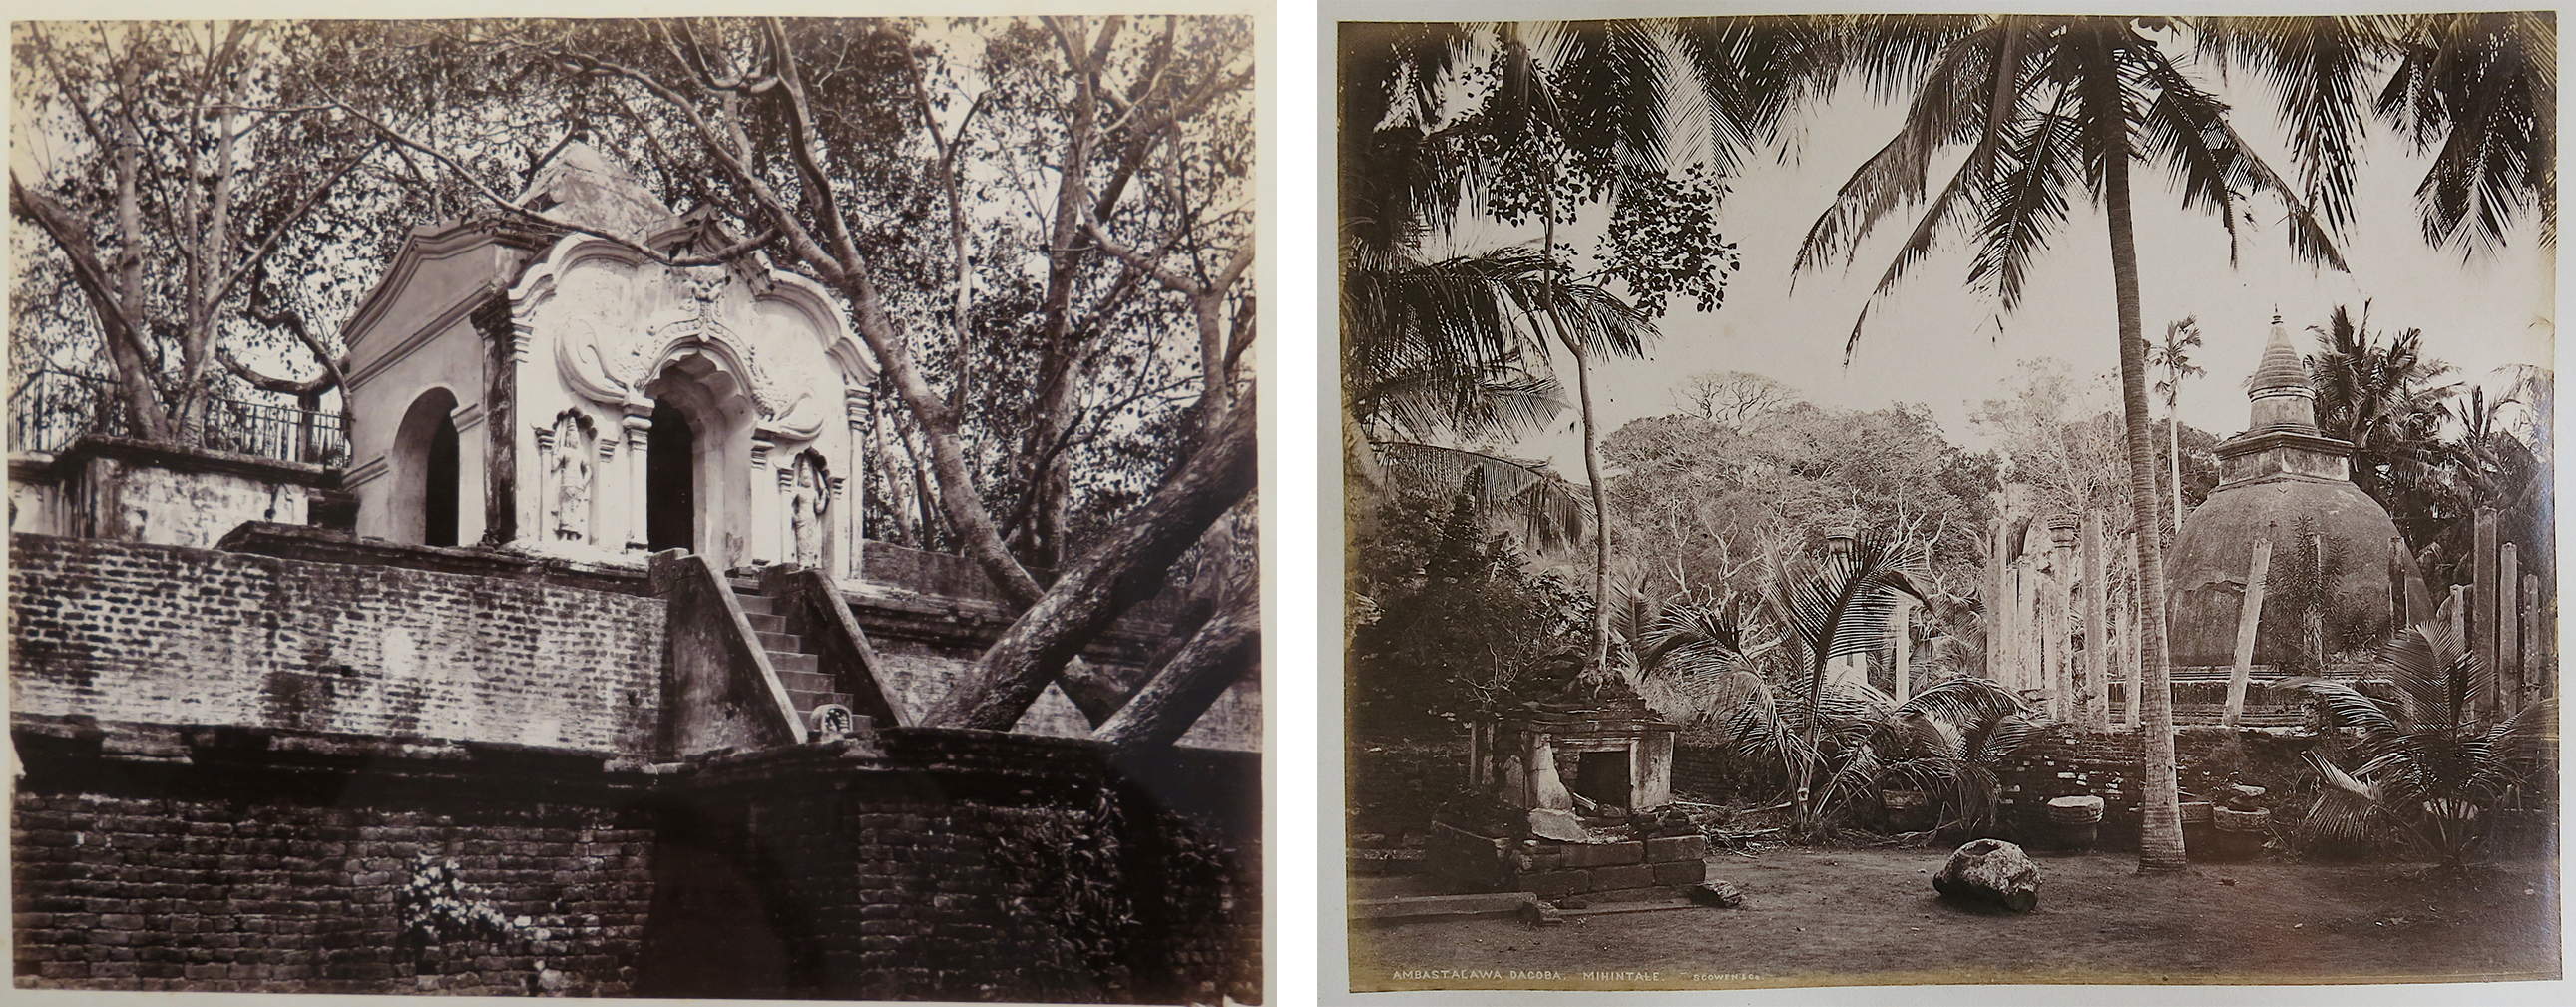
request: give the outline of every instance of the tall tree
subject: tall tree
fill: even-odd
[[[15,286],[22,305],[76,296],[80,307],[51,313],[67,330],[24,335],[75,342],[77,355],[103,354],[114,373],[108,375],[127,434],[156,442],[198,444],[206,441],[209,411],[227,372],[245,376],[252,385],[313,397],[337,384],[336,358],[307,316],[305,292],[277,265],[311,258],[310,231],[344,182],[375,156],[380,143],[309,105],[301,68],[318,43],[309,25],[237,22],[17,23],[12,33],[15,86],[32,115],[13,124],[13,145],[30,156],[10,170],[10,211],[45,237]],[[295,339],[287,359],[310,354],[323,374],[305,381],[264,379],[232,358],[232,347],[274,340],[281,332]],[[61,346],[18,345],[16,355],[52,356]]]
[[[2176,26],[2164,18],[2014,16],[1850,21],[1854,51],[1880,54],[1858,62],[1862,77],[1887,93],[1914,93],[1898,136],[1857,170],[1811,229],[1795,263],[1803,271],[1855,253],[1860,240],[1891,212],[1921,203],[1923,211],[1872,295],[1883,296],[1952,229],[1968,229],[1977,246],[1968,280],[1996,297],[2005,312],[2018,305],[2029,265],[2067,216],[2070,193],[2079,192],[2101,205],[2107,224],[2133,516],[2137,528],[2164,527],[2149,420],[2130,172],[2134,159],[2162,166],[2182,190],[2184,205],[2214,212],[2233,240],[2243,200],[2254,191],[2276,193],[2288,207],[2284,229],[2297,256],[2341,269],[2342,261],[2302,187],[2279,175],[2251,151],[2228,122],[2226,105],[2182,70],[2155,37]],[[2141,537],[2142,658],[2145,668],[2146,801],[2140,868],[2171,871],[2184,865],[2175,780],[2162,543],[2153,535]],[[1935,153],[1964,145],[1966,157],[1937,194],[1928,186]],[[2315,177],[2333,178],[2337,143],[2298,145]],[[1865,306],[1845,345],[1855,346],[1869,315]]]
[[[2422,547],[2436,529],[2435,506],[2422,495],[2432,490],[2442,460],[2443,404],[2459,386],[2443,380],[2454,368],[2423,353],[2423,331],[2412,328],[2389,335],[2368,329],[2368,304],[2357,314],[2346,306],[2336,306],[2324,326],[2310,326],[2318,347],[2306,360],[2322,432],[2353,444],[2352,479],[2358,488],[2388,508],[2413,546]]]
[[[1243,361],[1257,334],[1251,278],[1251,29],[1241,18],[944,21],[748,20],[457,23],[425,29],[516,65],[528,95],[546,93],[583,112],[562,127],[646,156],[642,167],[675,203],[695,204],[741,240],[687,260],[514,203],[510,181],[492,168],[516,158],[453,149],[428,135],[443,111],[380,95],[345,94],[333,105],[470,189],[482,211],[543,232],[589,231],[666,265],[763,255],[834,290],[875,358],[944,529],[1021,613],[925,720],[942,725],[1006,730],[1102,629],[1163,587],[1187,550],[1251,493],[1256,469],[1255,395]],[[1245,664],[1244,618],[1213,610],[1158,672],[1152,721],[1118,720],[1117,739],[1158,743],[1177,735]],[[1094,503],[1088,530],[1071,502],[1085,492]]]
[[[1543,291],[1534,322],[1573,363],[1579,400],[1589,399],[1589,362],[1602,355],[1642,353],[1639,330],[1588,325],[1576,315],[1586,290],[1616,291],[1615,301],[1647,319],[1661,316],[1670,298],[1689,298],[1704,312],[1721,303],[1725,278],[1735,270],[1734,252],[1713,227],[1718,181],[1746,151],[1768,140],[1801,77],[1776,71],[1805,57],[1795,44],[1805,22],[1708,19],[1344,28],[1342,192],[1346,274],[1369,265],[1356,252],[1403,247],[1445,232],[1464,206],[1508,227],[1537,229]],[[1584,428],[1595,538],[1593,589],[1597,600],[1608,592],[1607,502],[1600,485],[1595,417],[1586,409]],[[1702,165],[1675,168],[1668,111],[1678,106],[1706,117],[1714,140]],[[1608,210],[1611,223],[1589,254],[1557,241],[1558,227],[1589,207]],[[1591,670],[1606,674],[1609,637],[1606,621],[1596,621]]]
[[[2191,362],[2190,353],[2202,346],[2202,337],[2194,317],[2169,323],[2161,343],[2151,348],[2149,365],[2164,371],[2166,376],[2155,385],[2155,392],[2164,398],[2168,413],[2169,443],[2169,479],[2171,490],[2171,530],[2177,534],[2183,515],[2180,426],[2178,412],[2179,386],[2184,378],[2204,376],[2206,371]]]

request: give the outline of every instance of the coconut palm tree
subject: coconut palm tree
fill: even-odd
[[[2401,59],[2374,106],[2421,150],[2439,149],[2417,193],[2425,240],[2436,245],[2457,243],[2469,251],[2495,246],[2526,207],[2537,207],[2542,245],[2555,246],[2555,13],[2547,11],[2421,15],[2398,19],[2392,35]]]
[[[1651,322],[1676,295],[1713,311],[1736,264],[1713,225],[1715,179],[1693,171],[1677,180],[1669,169],[1671,110],[1703,116],[1709,124],[1709,156],[1720,177],[1747,151],[1764,143],[1799,95],[1815,93],[1816,22],[1799,19],[1641,19],[1541,24],[1345,25],[1341,41],[1341,184],[1345,277],[1384,265],[1376,254],[1411,249],[1447,228],[1468,207],[1510,226],[1539,225],[1538,296],[1524,317],[1574,362],[1594,532],[1594,598],[1599,599],[1588,675],[1608,673],[1609,541],[1589,369],[1598,356],[1641,356],[1653,326],[1587,324],[1581,310],[1608,311],[1595,295],[1615,285],[1638,317]],[[1557,223],[1602,202],[1619,218],[1656,224],[1612,229],[1591,276],[1574,276],[1572,250],[1556,241]],[[1452,109],[1445,104],[1458,94],[1475,94],[1472,107]]]
[[[2354,750],[2363,764],[2347,772],[2313,748],[2304,755],[2335,792],[2316,812],[2328,833],[2363,834],[2374,824],[2392,824],[2447,867],[2457,868],[2487,838],[2487,815],[2546,765],[2556,727],[2554,700],[2534,704],[2498,725],[2478,721],[2475,703],[2492,675],[2443,620],[2411,626],[2383,650],[2381,672],[2398,687],[2395,700],[2374,699],[2348,683],[2311,677],[2283,679],[2313,697],[2333,724],[2358,732]]]
[[[2180,481],[2180,462],[2178,400],[2179,384],[2184,378],[2203,376],[2206,371],[2190,362],[2190,352],[2202,346],[2202,336],[2193,316],[2169,323],[2162,344],[2150,348],[2149,366],[2164,370],[2167,376],[2155,385],[2154,391],[2163,397],[2167,407],[2169,435],[2169,473],[2173,529],[2177,534],[2182,516],[2182,489]]]
[[[1923,210],[1871,297],[1883,296],[1950,231],[1965,230],[1977,246],[1968,280],[1993,295],[2006,313],[2019,303],[2028,266],[2067,218],[2070,195],[2088,196],[2103,208],[2108,230],[2133,515],[2138,528],[2163,527],[2149,423],[2130,171],[2138,159],[2165,170],[2182,191],[2184,205],[2212,211],[2233,240],[2245,200],[2255,191],[2279,195],[2287,209],[2283,230],[2299,258],[2341,269],[2343,262],[2304,187],[2278,174],[2246,145],[2227,120],[2227,106],[2177,65],[2156,38],[2177,25],[2168,19],[2079,16],[1983,16],[1918,22],[1898,18],[1855,26],[1854,50],[1893,53],[1887,60],[1858,60],[1863,77],[1886,94],[1911,90],[1914,96],[1899,134],[1855,172],[1811,229],[1794,265],[1801,271],[1853,256],[1860,241],[1889,214],[1921,203]],[[2161,542],[2147,535],[2140,548],[2146,749],[2146,797],[2140,868],[2167,871],[2184,867],[2175,782],[2168,666],[2164,658],[2165,582]],[[2297,144],[2307,176],[2331,189],[2335,152],[2347,144]],[[1937,193],[1928,185],[1936,154],[1964,145],[1967,156]],[[1866,305],[1845,344],[1849,353],[1869,318]]]
[[[2438,529],[2439,501],[2428,496],[2438,490],[2445,403],[2460,386],[2441,380],[2455,371],[2450,365],[2423,355],[2421,329],[2409,329],[2382,339],[2368,328],[2369,304],[2357,315],[2345,306],[2336,306],[2325,326],[2309,328],[2317,336],[2317,351],[2307,359],[2319,426],[2326,435],[2353,443],[2352,479],[2356,487],[2388,508],[2414,545],[2423,545]]]

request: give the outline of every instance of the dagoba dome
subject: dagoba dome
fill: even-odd
[[[2430,616],[2416,611],[2425,595],[2418,571],[2387,511],[2350,482],[2349,467],[2353,444],[2325,436],[2316,424],[2314,394],[2301,361],[2276,314],[2265,351],[2248,390],[2252,413],[2247,430],[2217,446],[2222,480],[2211,496],[2184,521],[2168,562],[2171,661],[2178,666],[2230,665],[2256,539],[2272,542],[2271,574],[2257,634],[2256,661],[2270,663],[2299,637],[2300,614],[2281,592],[2286,569],[2299,558],[2302,533],[2319,534],[2328,557],[2329,648],[2337,637],[2386,637],[2399,604],[2408,605],[2410,621]]]

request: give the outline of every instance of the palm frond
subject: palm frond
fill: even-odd
[[[1411,442],[1383,441],[1372,444],[1380,467],[1392,478],[1445,493],[1467,485],[1479,510],[1514,521],[1533,547],[1546,551],[1582,541],[1588,532],[1587,506],[1573,485],[1542,466],[1472,451]]]
[[[2198,18],[2193,22],[2201,50],[2222,57],[2222,74],[2230,62],[2244,66],[2272,88],[2300,178],[2299,201],[2316,206],[2329,227],[2340,229],[2352,223],[2355,146],[2363,131],[2363,116],[2369,104],[2368,82],[2383,61],[2397,52],[2393,18],[2365,16],[2310,17],[2260,17],[2224,16]]]

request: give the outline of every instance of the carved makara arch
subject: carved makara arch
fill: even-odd
[[[755,293],[727,267],[671,268],[641,263],[620,249],[603,244],[581,255],[565,256],[523,284],[526,305],[542,314],[540,330],[552,329],[555,367],[567,389],[605,406],[634,399],[680,349],[696,344],[719,349],[741,371],[761,428],[784,440],[810,440],[831,419],[840,391],[829,386],[849,368],[837,359],[857,349],[830,303],[795,284],[773,283],[768,293]]]

